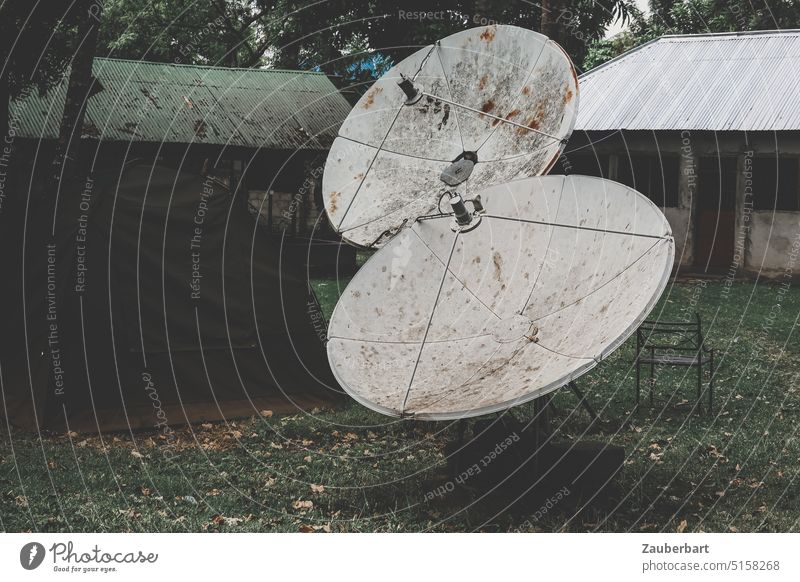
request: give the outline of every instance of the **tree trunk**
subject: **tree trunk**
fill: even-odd
[[[80,149],[82,131],[87,102],[92,93],[94,82],[92,75],[93,60],[96,51],[102,8],[102,3],[84,2],[80,10],[86,11],[79,25],[77,41],[78,49],[72,61],[65,103],[60,126],[59,137],[53,162],[52,184],[67,188],[77,180],[79,167],[76,163]]]
[[[560,26],[559,21],[561,5],[561,0],[541,0],[541,13],[540,32],[556,42],[561,42],[560,35]]]
[[[9,123],[10,91],[9,77],[10,73],[10,44],[9,40],[13,38],[6,13],[2,9],[0,5],[0,141],[0,152],[6,144],[5,139],[8,134]]]
[[[0,74],[0,152],[2,152],[8,144],[5,139],[8,137],[9,124],[10,102],[10,91],[7,70]],[[6,53],[0,53],[0,59],[5,60]]]

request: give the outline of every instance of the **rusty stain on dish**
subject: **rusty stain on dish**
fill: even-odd
[[[495,279],[499,281],[502,276],[502,267],[503,261],[502,257],[499,252],[495,251],[493,255],[494,275]]]
[[[335,191],[332,191],[329,197],[330,201],[330,205],[329,207],[331,215],[337,212],[338,206],[338,202],[339,192]]]
[[[526,96],[528,96],[530,93],[530,89],[528,86],[524,86],[522,90],[522,94]]]
[[[382,92],[383,88],[380,86],[376,86],[367,93],[367,97],[362,107],[365,109],[369,109],[374,103],[375,97]]]
[[[563,103],[565,104],[569,103],[572,100],[573,94],[572,90],[568,88],[565,94],[563,99]]]
[[[517,127],[517,132],[520,134],[525,134],[531,129],[536,130],[540,128],[545,112],[545,105],[543,102],[539,102],[533,115],[526,120],[524,124],[527,127]]]
[[[484,90],[488,82],[489,78],[489,77],[488,73],[482,76],[479,80],[478,86],[479,90]]]
[[[505,120],[510,120],[519,115],[520,111],[520,110],[516,108],[511,111],[505,116],[504,117]],[[492,121],[492,126],[496,126],[500,121],[500,119],[494,119],[493,123]]]
[[[482,105],[481,110],[484,113],[489,113],[495,108],[495,104],[493,100],[489,99]]]
[[[496,32],[495,26],[489,26],[480,34],[480,38],[486,42],[490,42],[494,40]]]

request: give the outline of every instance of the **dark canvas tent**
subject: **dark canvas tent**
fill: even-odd
[[[324,321],[310,289],[302,261],[290,255],[285,244],[261,232],[245,207],[245,201],[214,176],[143,163],[98,176],[81,190],[27,201],[23,228],[15,229],[17,240],[5,241],[6,250],[25,258],[8,272],[4,283],[2,350],[0,361],[5,413],[12,423],[23,427],[79,430],[144,428],[257,414],[259,410],[291,411],[329,404],[340,393],[328,367],[324,349]]]

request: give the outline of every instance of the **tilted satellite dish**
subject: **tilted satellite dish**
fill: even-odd
[[[555,163],[571,133],[577,112],[578,81],[573,64],[560,46],[539,33],[512,26],[495,25],[462,31],[420,50],[393,67],[366,92],[343,123],[327,159],[323,181],[323,194],[329,219],[345,240],[362,247],[380,246],[405,225],[437,209],[444,185],[453,186],[464,200],[482,188],[517,178],[544,174]]]
[[[477,229],[453,232],[448,215],[417,221],[370,258],[348,286],[335,309],[329,329],[328,354],[334,373],[347,392],[363,405],[388,415],[433,419],[463,418],[501,410],[546,394],[591,369],[626,339],[649,313],[667,283],[675,252],[669,225],[657,207],[640,193],[612,181],[582,176],[547,176],[523,179],[485,189],[480,193],[485,212]]]
[[[673,263],[674,245],[668,222],[655,205],[635,190],[608,180],[579,176],[543,176],[558,158],[572,129],[577,111],[577,80],[571,62],[559,46],[540,34],[509,26],[489,26],[453,35],[406,58],[373,85],[346,119],[328,157],[323,184],[328,217],[345,239],[356,245],[379,248],[346,288],[333,313],[328,332],[328,357],[337,380],[359,403],[387,415],[432,419],[464,418],[501,410],[542,396],[588,371],[624,341],[647,315],[665,287]]]

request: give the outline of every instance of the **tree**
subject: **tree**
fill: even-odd
[[[30,91],[38,90],[42,95],[61,81],[72,51],[72,34],[76,25],[76,13],[70,9],[71,2],[63,0],[54,0],[48,3],[41,2],[31,3],[25,0],[4,0],[0,6],[0,75],[0,135],[4,138],[9,135],[9,105],[11,100],[18,99]]]
[[[248,3],[222,0],[107,0],[104,5],[105,9],[104,23],[98,43],[98,55],[129,59],[186,64],[248,66],[254,63],[251,52],[256,42],[251,24],[252,15],[242,8]]]
[[[794,0],[709,0],[650,0],[651,13],[647,16],[635,9],[631,11],[630,29],[611,39],[601,39],[592,44],[584,61],[584,67],[588,69],[598,65],[628,50],[666,34],[693,34],[715,32],[729,32],[800,28],[800,4]]]
[[[70,10],[75,12],[74,18],[78,23],[76,34],[76,47],[71,63],[70,72],[59,131],[59,137],[52,165],[52,186],[57,185],[62,188],[75,184],[80,177],[80,166],[76,163],[87,103],[92,94],[99,89],[92,74],[94,55],[96,50],[103,6],[91,0],[83,0],[74,4]]]
[[[101,35],[99,54],[117,57],[198,64],[220,64],[245,67],[264,66],[321,70],[356,82],[375,78],[388,66],[434,40],[461,30],[494,22],[512,24],[539,31],[544,19],[552,35],[580,62],[589,42],[602,37],[606,27],[618,17],[627,16],[630,0],[549,0],[550,12],[545,16],[539,4],[532,0],[439,0],[433,5],[426,0],[243,0],[106,0],[106,25]]]

